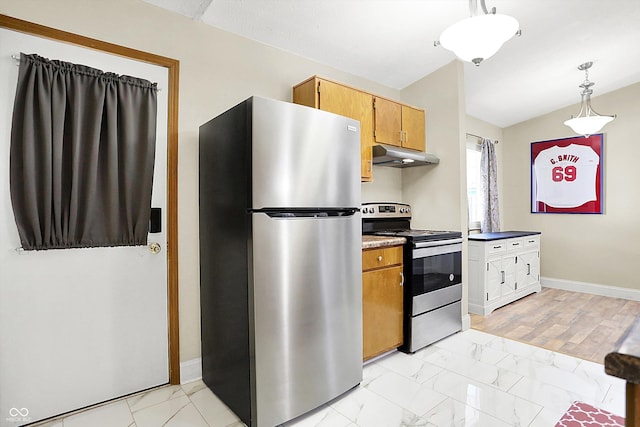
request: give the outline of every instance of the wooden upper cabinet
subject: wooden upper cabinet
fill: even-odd
[[[373,95],[315,76],[293,87],[293,103],[305,105],[348,117],[360,121],[361,130],[361,181],[372,181],[373,114]]]
[[[419,109],[405,105],[380,97],[374,98],[375,134],[375,142],[390,145],[421,151],[425,151],[426,147],[425,116],[424,110]]]
[[[402,127],[404,134],[402,145],[405,148],[421,151],[426,151],[426,131],[425,114],[424,110],[417,109],[409,106],[403,105],[402,108]]]
[[[375,98],[374,102],[375,122],[375,142],[380,143],[397,146],[401,146],[402,140],[402,105],[398,103],[382,98]]]

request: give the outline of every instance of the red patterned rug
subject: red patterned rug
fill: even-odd
[[[625,422],[624,417],[617,416],[605,410],[599,409],[583,402],[575,401],[554,427],[625,427]]]

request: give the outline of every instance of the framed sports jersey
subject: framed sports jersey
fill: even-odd
[[[531,213],[568,213],[603,214],[603,133],[586,137],[575,137],[531,143]]]

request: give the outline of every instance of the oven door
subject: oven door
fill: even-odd
[[[462,239],[453,239],[444,241],[438,241],[416,242],[412,254],[411,292],[413,297],[439,290],[461,283],[462,273]]]

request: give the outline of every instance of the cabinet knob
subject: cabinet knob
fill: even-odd
[[[380,257],[379,255],[377,259],[380,263],[381,262],[383,258],[381,254]]]

